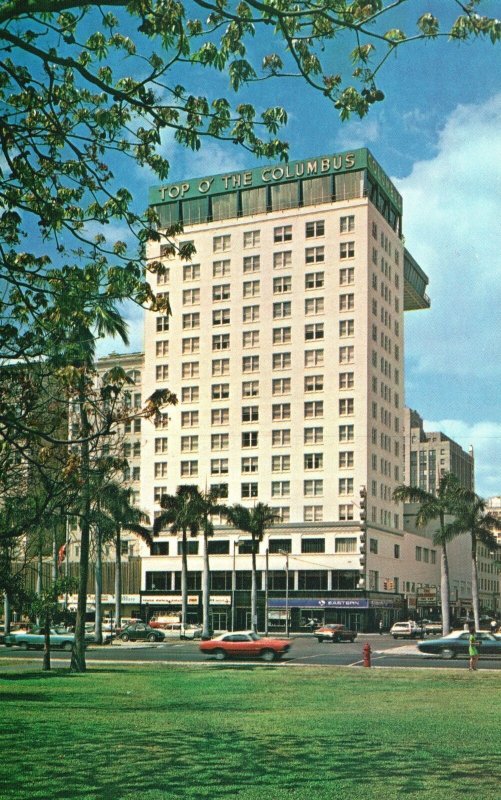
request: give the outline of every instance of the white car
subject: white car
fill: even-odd
[[[408,621],[397,622],[390,628],[390,633],[394,639],[403,638],[408,638],[408,639],[421,637],[424,629],[413,620]]]

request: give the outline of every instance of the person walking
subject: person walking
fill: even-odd
[[[480,641],[476,637],[475,626],[471,624],[469,631],[469,671],[476,671],[478,667],[479,654],[478,647],[480,645]]]

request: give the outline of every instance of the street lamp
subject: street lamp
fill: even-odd
[[[279,553],[285,556],[286,560],[285,562],[286,584],[285,606],[286,616],[286,637],[289,638],[289,574],[289,553],[284,550],[279,550]]]

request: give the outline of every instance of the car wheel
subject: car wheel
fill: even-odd
[[[216,649],[213,653],[214,656],[216,660],[221,661],[226,659],[226,653],[224,650],[220,649]]]
[[[156,638],[155,634],[149,634],[147,638],[149,642],[153,642],[157,641],[157,636]]]
[[[266,649],[261,652],[261,659],[266,662],[271,662],[275,660],[275,653],[274,651],[270,649]]]
[[[64,642],[62,645],[62,649],[65,651],[71,651],[72,649],[72,643],[70,642]]]
[[[337,637],[333,637],[331,641],[333,642],[331,643],[339,643],[340,641],[341,640]]]
[[[398,638],[398,636],[397,635],[393,635],[393,637],[396,641]]]
[[[124,633],[120,637],[121,640],[125,642],[129,641],[129,635]]]
[[[443,648],[441,651],[441,658],[449,660],[455,658],[455,653],[452,649],[448,648]]]
[[[24,650],[28,650],[29,648],[29,646],[27,642],[21,641],[18,645],[20,649]]]
[[[324,641],[325,640],[321,637],[317,637],[318,643],[323,643]]]

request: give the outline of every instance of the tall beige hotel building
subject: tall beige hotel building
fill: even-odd
[[[233,173],[206,176],[152,189],[149,201],[159,214],[161,230],[180,220],[184,228],[176,243],[193,242],[196,252],[188,263],[170,254],[167,240],[150,244],[148,258],[165,262],[166,272],[153,278],[155,292],[168,295],[173,314],[147,314],[145,325],[144,397],[164,386],[175,392],[179,400],[157,424],[142,423],[141,505],[152,513],[159,511],[159,498],[184,483],[220,487],[229,504],[265,502],[275,509],[280,521],[265,534],[258,557],[260,600],[258,627],[279,628],[287,615],[290,629],[302,629],[310,619],[345,622],[365,631],[400,614],[407,592],[428,577],[413,557],[418,536],[403,533],[403,508],[392,501],[392,491],[403,479],[404,359],[404,311],[427,308],[426,276],[402,243],[402,197],[367,148]],[[249,627],[250,554],[244,535],[221,523],[210,545],[213,628]],[[180,542],[166,530],[143,561],[142,603],[157,611],[177,610],[180,602]],[[194,538],[189,549],[190,619],[199,619],[203,543]]]

